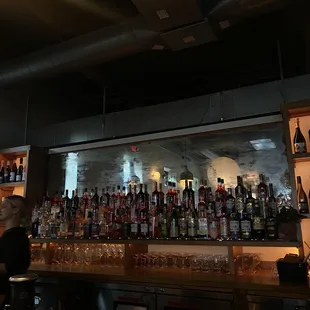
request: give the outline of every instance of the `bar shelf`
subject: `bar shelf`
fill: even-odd
[[[19,187],[23,187],[25,186],[25,182],[12,182],[10,183],[4,183],[0,184],[0,188],[12,188]]]
[[[39,243],[57,243],[61,244],[65,243],[72,244],[113,244],[125,244],[158,245],[182,245],[205,246],[229,246],[252,247],[296,247],[298,248],[302,246],[302,243],[298,241],[287,241],[277,240],[273,241],[265,240],[260,241],[254,240],[248,240],[250,241],[242,240],[238,241],[231,240],[223,241],[201,240],[178,240],[166,239],[168,240],[160,239],[156,240],[150,239],[54,239],[48,238],[44,239],[40,238],[36,239],[31,238],[30,240],[32,244]]]

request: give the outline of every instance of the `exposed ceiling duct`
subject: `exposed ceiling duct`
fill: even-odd
[[[244,19],[260,14],[268,13],[275,10],[283,8],[289,0],[222,0],[209,12],[208,17],[212,18],[213,21],[217,21],[222,29],[227,28],[239,22]]]
[[[151,48],[153,39],[157,37],[158,33],[147,28],[141,17],[136,19],[127,21],[120,24],[107,27],[72,39],[57,45],[36,52],[16,60],[5,66],[0,69],[0,86],[4,86],[20,82],[32,78],[36,78],[73,69],[107,61],[130,53],[134,53],[145,48]]]

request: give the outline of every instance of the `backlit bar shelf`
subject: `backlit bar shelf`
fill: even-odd
[[[233,240],[213,241],[209,240],[180,240],[166,239],[168,240],[160,239],[120,239],[52,239],[50,238],[42,239],[30,239],[32,244],[39,243],[65,243],[72,244],[77,243],[94,244],[131,244],[154,245],[182,245],[205,246],[229,246],[252,247],[296,247],[298,248],[302,246],[302,243],[298,241],[286,241],[278,240],[273,241],[265,240],[267,241],[248,240],[250,241],[240,240],[235,241]]]

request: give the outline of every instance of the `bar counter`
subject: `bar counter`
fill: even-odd
[[[96,283],[102,283],[125,284],[145,286],[167,287],[171,288],[184,289],[223,291],[231,292],[235,290],[241,290],[247,293],[259,292],[267,296],[280,296],[293,298],[304,297],[310,295],[310,281],[306,285],[290,283],[279,283],[278,276],[272,276],[270,271],[262,271],[252,275],[234,275],[210,274],[199,272],[193,272],[183,269],[169,270],[157,269],[135,268],[128,270],[121,268],[80,267],[62,266],[32,265],[28,271],[38,274],[42,280],[47,279],[53,279],[57,281],[65,280],[66,281],[84,281]]]

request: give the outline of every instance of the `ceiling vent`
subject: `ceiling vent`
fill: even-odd
[[[176,28],[185,25],[194,23],[203,20],[203,16],[201,8],[200,1],[190,0],[132,0],[133,3],[144,18],[151,29],[159,31]]]
[[[205,21],[184,27],[180,28],[161,34],[162,38],[171,49],[176,51],[179,50],[199,45],[213,41],[218,40],[207,20]]]

